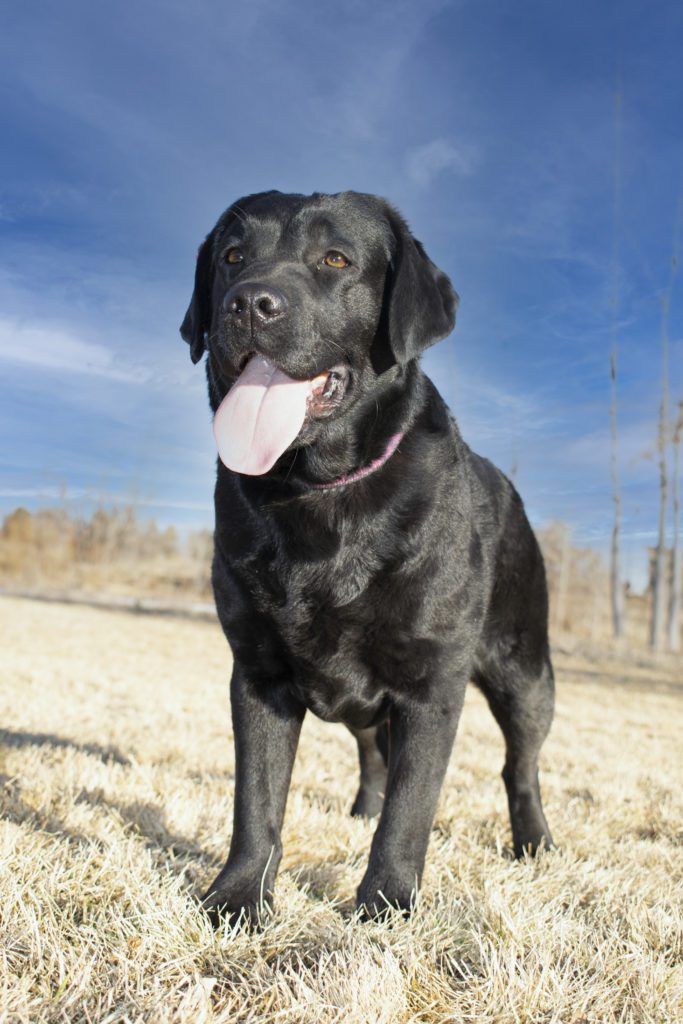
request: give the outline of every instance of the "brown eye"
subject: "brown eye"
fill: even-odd
[[[240,249],[236,247],[231,247],[225,254],[224,258],[227,263],[231,264],[235,264],[239,263],[243,261],[243,257],[242,253]]]
[[[339,252],[335,251],[329,251],[322,261],[326,266],[338,269],[343,269],[349,266],[349,262],[345,256]]]

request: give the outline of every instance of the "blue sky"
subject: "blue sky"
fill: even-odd
[[[652,457],[661,377],[661,298],[669,280],[676,209],[683,189],[683,6],[676,2],[577,3],[399,0],[327,5],[301,0],[89,3],[71,0],[52,6],[26,0],[5,12],[0,54],[3,157],[0,184],[0,513],[66,499],[85,512],[93,501],[133,497],[162,524],[211,525],[214,452],[202,370],[193,366],[177,331],[189,298],[197,245],[223,208],[239,195],[268,188],[301,192],[355,189],[383,194],[401,209],[435,261],[450,274],[462,299],[456,332],[426,355],[425,366],[449,402],[469,443],[509,472],[513,466],[534,525],[558,518],[571,524],[578,542],[606,549],[612,516],[609,470],[609,349],[615,333],[619,350],[620,469],[623,488],[625,571],[642,583],[645,544],[653,542],[657,518],[657,469]],[[672,400],[683,398],[683,280],[673,279],[669,324]],[[620,88],[618,195],[615,231],[615,93]]]

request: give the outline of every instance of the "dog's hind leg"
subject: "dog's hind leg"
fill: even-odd
[[[473,678],[484,694],[505,738],[506,754],[503,777],[507,792],[515,855],[520,858],[526,852],[533,854],[542,846],[551,847],[554,843],[543,812],[538,776],[538,755],[551,725],[554,703],[554,683],[551,662],[546,654],[534,668],[513,656],[508,659],[487,659],[478,666]]]
[[[360,786],[351,809],[351,815],[361,817],[373,817],[381,812],[386,784],[389,740],[388,721],[377,726],[359,730],[351,729],[357,741],[360,766]]]

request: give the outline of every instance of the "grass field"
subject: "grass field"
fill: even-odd
[[[373,825],[348,817],[356,783],[355,746],[345,729],[306,719],[289,800],[275,914],[260,933],[212,931],[193,902],[226,856],[230,830],[233,769],[228,700],[229,654],[217,624],[0,597],[0,794],[0,1022],[267,1022],[367,1024],[402,1022],[530,1022],[673,1022],[683,1020],[683,671],[671,661],[654,667],[645,656],[609,656],[567,643],[554,653],[559,692],[556,721],[542,758],[542,783],[548,819],[560,848],[531,863],[510,860],[507,812],[501,779],[502,740],[481,696],[471,688],[433,830],[421,898],[412,920],[365,925],[354,918],[354,892],[363,872]]]

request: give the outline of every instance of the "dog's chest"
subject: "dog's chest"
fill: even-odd
[[[406,552],[381,543],[359,543],[356,537],[340,543],[335,552],[319,559],[291,557],[291,552],[271,545],[256,552],[235,567],[242,597],[232,627],[225,630],[244,636],[256,671],[262,676],[270,672],[285,678],[300,700],[319,717],[361,727],[380,719],[389,702],[397,695],[427,684],[434,673],[435,663],[443,651],[424,578],[428,561],[420,558],[412,571],[406,569]]]

